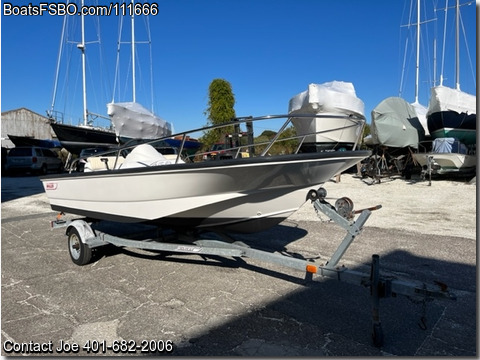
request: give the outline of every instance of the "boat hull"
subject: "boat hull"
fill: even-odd
[[[442,112],[436,112],[429,115],[428,120],[429,128],[432,138],[443,138],[452,137],[457,139],[467,145],[476,144],[476,114],[459,113],[452,111],[444,111]]]
[[[359,139],[365,122],[364,111],[364,103],[356,95],[353,84],[339,81],[334,81],[321,84],[309,84],[308,89],[292,97],[289,102],[289,114],[298,136],[306,136],[303,143],[302,151],[352,150]],[[311,114],[313,117],[294,117],[298,114]]]
[[[371,153],[367,151],[287,155],[184,164],[180,164],[89,173],[68,174],[57,176],[48,176],[41,179],[53,210],[66,212],[101,220],[110,220],[122,222],[151,222],[174,227],[216,229],[239,232],[255,232],[264,230],[283,221],[300,207],[306,201],[308,190],[316,188],[332,177],[357,163]]]
[[[433,160],[433,164],[439,165],[439,168],[433,169],[433,173],[441,174],[452,173],[467,173],[474,172],[476,168],[476,156],[472,155],[455,153],[418,153],[413,155],[414,159],[418,162],[420,166],[425,167],[427,166],[427,157],[432,156]]]
[[[454,137],[466,145],[476,144],[476,96],[458,90],[442,86],[432,88],[430,101],[427,116],[427,120],[428,128],[432,138]]]
[[[87,127],[75,126],[56,123],[51,123],[51,126],[62,146],[67,149],[71,153],[76,155],[80,154],[81,150],[88,148],[101,147],[108,147],[113,145],[117,145],[117,140],[114,132]]]
[[[31,146],[35,146],[47,148],[57,148],[61,146],[60,142],[56,141],[57,140],[45,139],[36,139],[32,137],[26,136],[22,136],[8,135],[9,139],[13,142],[16,147]]]
[[[298,118],[292,117],[292,122],[296,130],[298,136],[302,136],[306,135],[303,146],[308,151],[347,150],[352,150],[360,137],[364,121],[360,119],[356,120],[345,118],[338,118],[338,114],[323,113],[321,118]],[[316,134],[314,135],[307,135],[308,134]]]

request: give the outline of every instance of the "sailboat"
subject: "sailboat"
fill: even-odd
[[[420,61],[420,37],[421,31],[420,27],[421,23],[420,16],[420,0],[417,0],[417,12],[416,33],[416,62],[415,85],[415,101],[411,104],[414,109],[418,119],[422,125],[424,130],[424,133],[427,137],[429,134],[426,116],[427,108],[419,102],[419,83]]]
[[[466,93],[460,90],[460,85],[459,72],[460,68],[459,43],[460,9],[459,0],[457,0],[455,8],[456,10],[456,27],[455,56],[456,70],[455,79],[456,85],[454,89],[443,85],[443,74],[441,77],[441,81],[440,85],[432,88],[430,101],[427,114],[428,128],[433,138],[453,137],[467,145],[471,145],[476,144],[476,96],[471,94]]]
[[[456,37],[455,46],[456,68],[456,88],[451,88],[443,85],[443,74],[439,86],[431,88],[431,96],[427,113],[428,127],[431,135],[434,140],[432,144],[423,144],[418,153],[413,155],[416,161],[428,172],[441,174],[455,172],[465,172],[470,173],[474,172],[476,165],[476,96],[460,91],[459,74],[459,37],[460,9],[459,0],[456,0]],[[448,4],[447,0],[446,9]]]
[[[417,0],[416,13],[417,18],[415,23],[410,23],[402,26],[410,27],[415,24],[416,30],[416,60],[415,83],[415,94],[414,102],[410,104],[400,97],[390,97],[385,99],[377,105],[371,113],[372,123],[371,130],[372,134],[365,138],[366,145],[380,145],[393,148],[418,147],[418,143],[422,141],[429,135],[426,117],[427,108],[419,102],[420,48],[420,25],[429,21],[427,20],[422,22],[420,16],[420,0]],[[408,38],[404,49],[406,54],[408,44]],[[411,9],[413,9],[413,0],[412,3]]]
[[[114,126],[117,137],[120,143],[125,143],[132,140],[149,140],[167,136],[172,134],[172,124],[156,115],[137,102],[136,95],[136,48],[135,25],[135,14],[131,13],[131,52],[132,94],[132,102],[117,102],[113,101],[107,104],[107,112]],[[118,74],[122,30],[123,24],[123,18],[121,18],[118,44],[117,51],[117,60],[116,79]],[[147,29],[147,34],[148,38],[147,43],[151,46],[150,34]],[[134,8],[134,0],[132,0],[132,8]]]
[[[85,20],[82,12],[81,19],[81,42],[77,44],[77,48],[81,51],[82,69],[83,110],[83,122],[80,126],[64,124],[61,116],[57,116],[58,112],[54,110],[55,104],[58,81],[59,66],[67,23],[68,15],[64,18],[61,44],[57,66],[57,74],[55,83],[53,99],[51,109],[46,113],[51,121],[51,126],[62,146],[68,150],[71,154],[78,155],[83,149],[95,147],[109,147],[117,144],[115,132],[110,128],[106,128],[93,126],[91,119],[93,115],[94,118],[102,117],[97,114],[89,113],[87,106],[86,58],[85,50],[87,44],[85,40]]]

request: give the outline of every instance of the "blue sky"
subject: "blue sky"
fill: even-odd
[[[223,78],[231,83],[236,100],[236,116],[280,114],[287,113],[289,98],[307,89],[309,83],[322,83],[335,80],[353,82],[358,97],[364,101],[366,118],[370,121],[370,111],[386,97],[399,95],[401,80],[404,72],[402,95],[409,102],[414,102],[415,50],[415,30],[400,26],[409,22],[410,0],[159,0],[158,15],[150,17],[154,87],[153,108],[158,115],[173,123],[176,131],[200,127],[207,122],[204,112],[207,107],[209,83],[216,78]],[[43,115],[50,108],[63,18],[59,16],[4,16],[2,0],[1,37],[1,110],[6,111],[24,106]],[[118,32],[118,17],[111,16],[99,18],[101,44],[87,44],[88,78],[88,111],[106,115],[106,103],[112,101]],[[437,36],[437,81],[440,73],[444,11],[434,12],[433,7],[444,8],[445,0],[422,0],[422,20],[438,18],[422,26],[420,78],[420,102],[428,106],[429,90],[433,83],[434,60],[433,41]],[[468,52],[461,34],[461,89],[476,95],[476,4],[461,7],[462,20],[468,41]],[[71,68],[67,87],[64,73],[60,75],[61,88],[57,104],[71,122],[76,123],[81,116],[81,99],[79,73],[79,51],[75,49],[69,62]],[[148,46],[139,44],[137,48],[139,68],[137,72],[137,101],[151,108]],[[448,11],[448,19],[444,85],[454,86],[453,11]],[[115,101],[131,101],[128,73],[129,50],[122,44],[122,72]],[[93,19],[86,17],[87,42],[96,38]],[[137,40],[146,40],[144,21],[137,18]],[[68,105],[59,104],[67,94]],[[404,57],[406,37],[410,43]],[[78,22],[78,17],[72,17],[69,23]],[[27,4],[31,1],[18,1],[14,4]],[[77,29],[70,36],[79,38]],[[416,22],[416,11],[410,21]]]

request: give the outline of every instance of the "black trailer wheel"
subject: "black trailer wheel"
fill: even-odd
[[[88,264],[92,258],[92,251],[90,247],[83,243],[77,229],[73,227],[69,229],[67,236],[68,236],[68,248],[70,256],[72,260],[75,264],[80,266]]]

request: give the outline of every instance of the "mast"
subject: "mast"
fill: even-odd
[[[455,47],[456,55],[456,89],[460,91],[459,69],[459,0],[457,0],[456,3],[456,38],[455,43],[456,43]]]
[[[418,98],[418,94],[419,74],[419,64],[420,44],[420,0],[417,0],[417,31],[416,62],[416,71],[415,92],[415,103],[419,103]]]
[[[434,69],[433,74],[434,78],[433,79],[433,83],[435,87],[437,82],[436,78],[437,60],[437,42],[436,38],[434,38],[433,43],[433,52],[434,50],[433,59]]]
[[[135,24],[134,17],[134,11],[132,11],[131,20],[131,43],[132,49],[131,47],[132,55],[132,92],[133,102],[136,102],[136,87],[135,66],[135,29],[134,22]],[[131,5],[132,3],[132,9],[134,9],[134,0],[132,0]]]
[[[82,11],[81,18],[81,43],[77,44],[77,48],[81,50],[82,56],[82,73],[83,95],[83,122],[85,126],[88,124],[88,112],[87,107],[86,84],[86,67],[85,44],[85,31],[84,16]],[[82,9],[84,5],[84,0],[82,0]]]
[[[448,0],[445,0],[445,6],[444,13],[445,11],[444,22],[443,40],[442,51],[442,60],[440,76],[440,86],[443,86],[443,82],[444,78],[443,79],[444,69],[445,50],[446,40],[446,30],[447,18],[448,4]]]

